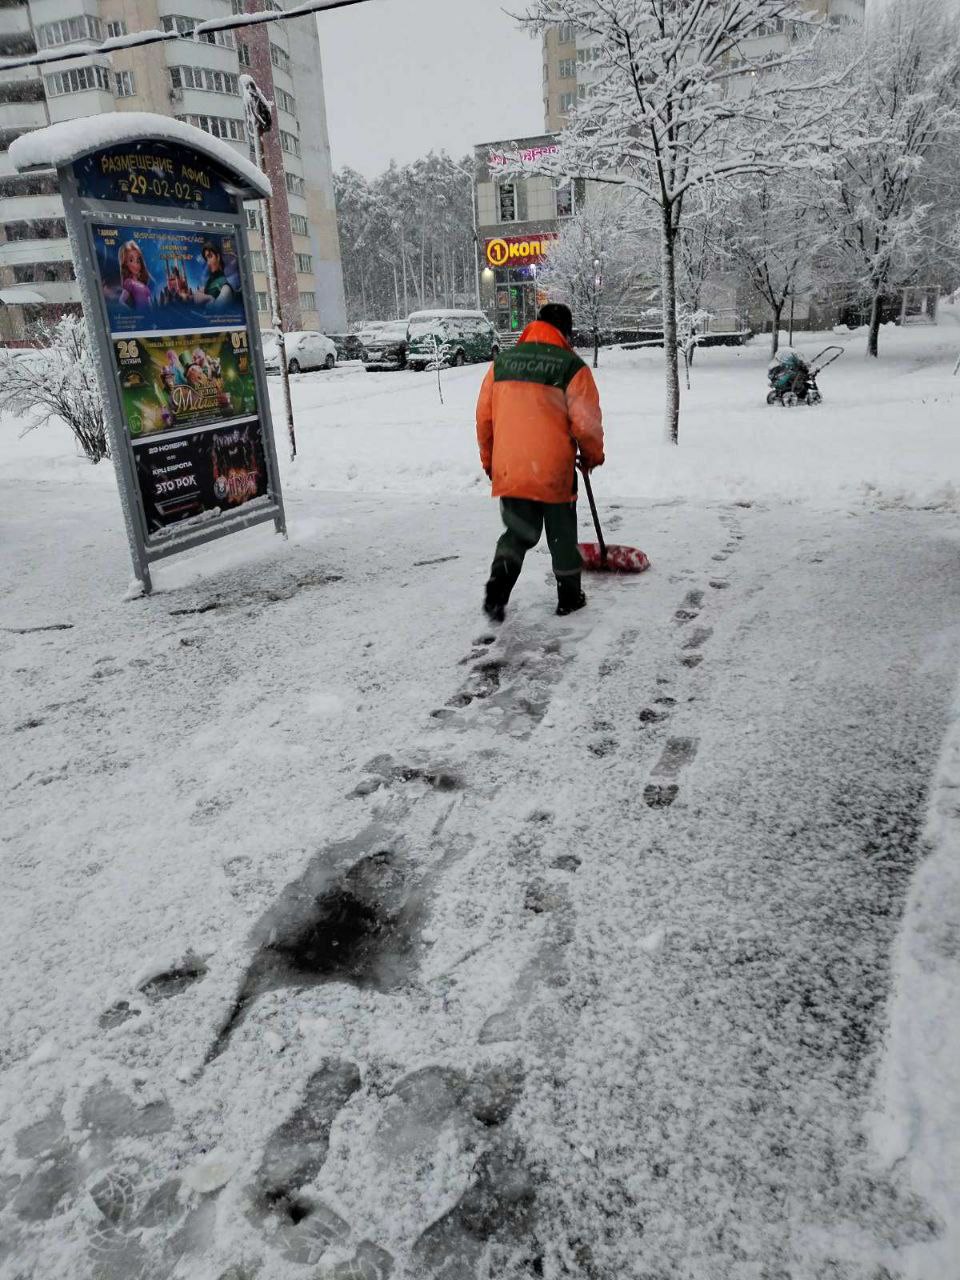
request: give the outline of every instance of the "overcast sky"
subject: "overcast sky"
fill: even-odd
[[[433,150],[445,149],[458,158],[479,142],[536,134],[543,131],[541,44],[519,30],[502,6],[522,11],[523,0],[373,0],[318,17],[330,139],[335,169],[348,165],[371,177],[387,167],[392,157],[402,164]]]

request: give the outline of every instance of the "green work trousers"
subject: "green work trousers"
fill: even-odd
[[[581,573],[582,561],[578,547],[576,502],[553,504],[518,498],[500,498],[500,510],[505,529],[497,544],[496,558],[513,562],[519,569],[527,552],[536,546],[545,527],[548,545],[552,559],[554,573],[558,579]]]

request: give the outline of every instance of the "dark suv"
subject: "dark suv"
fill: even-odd
[[[337,352],[338,361],[362,360],[364,356],[363,345],[358,335],[353,333],[347,334],[329,334],[330,339],[334,342]]]
[[[367,338],[364,347],[364,364],[368,371],[405,369],[407,362],[408,336],[407,320],[389,322]]]

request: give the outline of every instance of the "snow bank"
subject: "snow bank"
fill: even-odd
[[[888,1164],[904,1163],[910,1182],[939,1215],[944,1234],[931,1244],[918,1245],[907,1259],[906,1280],[956,1280],[960,1246],[960,961],[960,689],[933,790],[926,833],[932,851],[915,876],[895,961],[895,984],[886,1057],[880,1079],[880,1110],[874,1122],[874,1142]]]
[[[227,143],[195,127],[159,114],[142,112],[116,112],[96,115],[59,123],[22,135],[11,144],[9,152],[13,166],[19,172],[38,167],[50,168],[68,164],[96,149],[125,142],[135,143],[159,140],[184,144],[207,156],[244,181],[264,198],[272,195],[269,179],[254,165]]]
[[[874,510],[899,507],[960,511],[960,378],[951,376],[960,346],[959,314],[947,307],[943,325],[931,328],[883,329],[880,362],[866,358],[862,333],[849,335],[844,356],[820,379],[825,402],[817,408],[783,409],[766,405],[769,338],[760,336],[745,348],[713,348],[697,352],[690,391],[684,393],[679,448],[664,444],[662,351],[604,350],[598,375],[607,439],[607,463],[596,478],[600,507],[623,498],[653,502],[789,502],[829,509]],[[490,489],[479,467],[474,425],[475,403],[486,365],[442,371],[443,404],[432,372],[368,373],[356,362],[292,379],[298,446],[296,463],[287,462],[279,379],[269,379],[284,483],[287,490],[409,494],[420,497],[487,494]],[[89,468],[73,457],[70,434],[56,422],[19,440],[20,423],[0,419],[7,477],[112,484],[109,468]],[[802,334],[794,344],[808,357],[837,340],[833,334]]]

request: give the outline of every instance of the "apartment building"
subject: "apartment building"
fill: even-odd
[[[596,39],[588,34],[578,32],[573,23],[565,23],[545,31],[543,42],[543,93],[545,130],[552,133],[559,132],[578,101],[589,95],[591,85],[596,82],[598,49]],[[825,18],[837,26],[864,22],[866,0],[807,0],[804,8],[813,20]],[[762,34],[744,43],[743,56],[753,58],[785,48],[790,40],[789,24],[774,19]]]
[[[245,11],[294,8],[295,0],[136,0],[0,0],[0,57],[16,57],[42,50],[89,48],[89,56],[67,62],[47,61],[41,67],[0,72],[0,341],[22,341],[36,316],[80,307],[55,174],[15,175],[9,161],[8,146],[21,133],[53,123],[111,111],[145,111],[177,117],[231,143],[243,156],[250,156],[238,77],[249,71],[275,106],[275,126],[266,139],[266,166],[276,191],[273,203],[284,327],[341,331],[346,318],[318,34],[313,16],[195,37],[197,23]],[[269,323],[264,255],[253,207],[248,214],[260,324]],[[117,49],[109,57],[92,51],[103,39],[157,29],[177,33],[177,38],[153,45]]]

